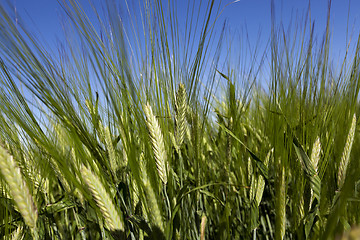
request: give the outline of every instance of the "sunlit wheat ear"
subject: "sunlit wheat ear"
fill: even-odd
[[[337,182],[338,184],[338,188],[341,189],[345,179],[351,151],[354,140],[356,125],[356,115],[354,114],[352,122],[349,133],[347,137],[346,143],[345,146],[341,159],[339,167]]]
[[[0,167],[2,174],[9,186],[10,193],[14,201],[26,224],[31,228],[35,228],[38,216],[37,209],[35,205],[32,197],[29,190],[26,185],[22,177],[20,170],[12,156],[8,154],[6,150],[0,146]]]
[[[181,147],[182,144],[184,139],[185,131],[186,111],[187,102],[186,101],[186,90],[184,84],[179,84],[179,87],[176,96],[176,135],[177,147]]]
[[[166,155],[163,137],[160,127],[156,118],[154,114],[153,113],[151,106],[147,103],[144,107],[144,111],[146,116],[146,122],[150,137],[153,150],[155,158],[158,174],[161,180],[164,184],[167,184],[167,180],[166,159]]]
[[[317,173],[318,171],[318,163],[320,158],[321,148],[321,144],[320,139],[318,136],[315,142],[314,142],[310,159],[311,159],[311,163],[312,163],[314,168]]]
[[[318,174],[318,165],[320,157],[321,149],[321,144],[320,139],[318,136],[315,142],[314,142],[310,159],[313,166],[315,170],[316,174]],[[310,206],[310,208],[314,197],[313,196],[313,189],[311,189]]]
[[[92,172],[84,166],[81,166],[81,173],[84,180],[88,186],[96,202],[102,213],[104,218],[107,225],[110,230],[117,230],[124,231],[124,227],[122,219],[115,207],[109,195],[102,184],[99,178]]]

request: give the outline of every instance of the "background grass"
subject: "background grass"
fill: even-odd
[[[126,25],[118,15],[118,6],[111,1],[106,2],[106,18],[91,23],[75,0],[69,0],[61,3],[70,23],[67,27],[67,41],[62,44],[60,57],[55,57],[20,23],[16,24],[7,6],[0,6],[0,152],[1,170],[0,233],[6,239],[272,239],[332,239],[350,231],[359,224],[358,159],[360,152],[357,126],[359,82],[359,37],[355,50],[339,61],[340,69],[334,69],[330,54],[330,27],[329,20],[321,44],[314,40],[313,25],[309,23],[293,31],[299,34],[293,36],[274,20],[269,45],[264,53],[253,54],[249,64],[234,67],[229,57],[223,66],[219,61],[232,49],[224,44],[227,38],[226,31],[214,33],[214,25],[222,9],[217,1],[200,2],[188,8],[202,7],[206,12],[187,11],[185,33],[181,33],[175,4],[158,1],[142,1],[141,18],[137,19],[126,6],[122,6],[130,17]],[[24,188],[25,197],[12,189],[15,185]],[[14,168],[20,177],[10,175],[6,168]],[[259,82],[260,74],[267,71],[266,82]],[[35,226],[27,219],[35,219]]]

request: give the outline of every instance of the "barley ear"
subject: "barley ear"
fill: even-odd
[[[310,159],[314,169],[315,169],[316,174],[318,174],[318,165],[320,157],[321,149],[321,144],[320,139],[318,136],[313,145],[312,151]],[[313,189],[311,189],[310,205],[310,209],[314,197],[313,194]]]
[[[318,172],[318,165],[320,157],[321,149],[321,144],[320,139],[318,136],[313,145],[312,152],[310,158],[312,164],[316,172]]]
[[[16,164],[14,159],[4,148],[0,146],[0,168],[4,178],[9,186],[10,193],[27,226],[31,228],[35,228],[38,216],[37,208],[34,203],[33,199],[27,186],[23,179],[20,169]]]
[[[341,189],[344,183],[345,177],[346,177],[346,173],[350,157],[350,155],[352,147],[354,140],[356,125],[356,114],[354,114],[352,121],[352,122],[346,142],[345,146],[341,159],[338,172],[338,179],[337,177],[338,188]]]
[[[186,103],[187,105],[186,98],[186,90],[184,84],[179,84],[179,87],[176,96],[176,134],[177,146],[180,148],[183,142],[185,133],[185,129],[186,111]]]
[[[84,180],[88,186],[96,202],[102,213],[104,218],[107,225],[110,230],[117,230],[124,231],[123,221],[121,217],[115,207],[112,201],[100,180],[96,175],[84,166],[81,166],[81,173]]]
[[[144,107],[144,111],[146,116],[146,122],[149,133],[152,146],[155,158],[158,174],[161,180],[164,184],[167,184],[167,180],[166,159],[166,154],[164,142],[162,133],[158,122],[154,114],[153,113],[151,106],[147,103]]]

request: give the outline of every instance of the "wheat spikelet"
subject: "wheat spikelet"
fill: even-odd
[[[23,228],[24,227],[20,226],[11,234],[11,240],[20,240],[24,239]]]
[[[338,176],[337,182],[340,190],[344,182],[349,161],[351,151],[354,140],[356,124],[356,115],[354,114],[352,122],[346,142],[345,146],[341,159],[339,167]]]
[[[144,107],[144,111],[146,116],[146,122],[148,129],[152,145],[156,163],[158,174],[161,180],[164,184],[167,184],[166,155],[163,137],[160,127],[156,118],[154,114],[153,113],[151,106],[147,103]]]
[[[81,166],[81,173],[84,180],[88,186],[96,202],[102,213],[107,225],[110,230],[117,230],[124,231],[124,227],[122,219],[115,207],[109,195],[102,184],[100,180],[97,176],[84,166]]]
[[[310,158],[314,168],[317,173],[318,171],[318,163],[320,158],[321,148],[321,144],[320,139],[318,136],[317,138],[313,145],[311,156]]]
[[[179,84],[179,86],[176,97],[176,134],[177,146],[180,148],[183,142],[185,133],[185,129],[186,111],[186,90],[184,84]]]
[[[23,180],[20,170],[20,168],[16,165],[15,161],[11,155],[7,153],[7,152],[4,148],[0,146],[0,167],[2,174],[9,186],[10,193],[14,201],[26,224],[31,228],[35,228],[38,216],[37,209],[35,205],[32,197],[26,184]]]

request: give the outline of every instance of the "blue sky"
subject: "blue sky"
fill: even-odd
[[[217,32],[221,32],[222,22],[227,21],[228,30],[233,34],[234,38],[233,44],[237,44],[237,36],[241,39],[245,27],[249,37],[249,41],[254,48],[258,37],[258,32],[261,31],[261,36],[260,41],[263,45],[267,43],[271,29],[271,17],[270,0],[241,0],[226,7],[218,21],[216,28]],[[56,0],[0,0],[1,1],[8,1],[16,7],[16,13],[21,17],[28,28],[44,41],[56,52],[56,39],[62,39],[61,21],[64,17],[63,11]],[[360,30],[360,0],[333,0],[331,10],[331,26],[332,38],[331,47],[332,59],[337,60],[344,54],[346,45],[346,27],[349,26],[349,36],[353,31],[355,44]],[[289,25],[292,19],[295,20],[305,16],[308,8],[309,1],[305,0],[275,0],[275,11],[277,23],[282,21],[285,27]],[[310,0],[311,12],[311,17],[315,24],[315,31],[318,41],[322,39],[325,29],[327,13],[328,0]],[[188,2],[193,0],[170,0],[178,3],[179,18],[185,14]],[[84,7],[86,12],[91,13],[91,8],[88,3],[88,0],[78,0]],[[97,8],[103,1],[101,0],[92,0]],[[221,4],[224,6],[235,0],[223,0]],[[137,3],[144,0],[128,0],[128,2]],[[95,15],[89,14],[90,19],[94,19]],[[114,0],[123,2],[126,0]]]
[[[264,39],[269,35],[271,24],[270,0],[241,0],[225,8],[219,20],[220,23],[227,19],[229,29],[233,32],[240,32],[246,25],[250,40],[257,40],[259,28]],[[61,8],[56,0],[8,0],[16,6],[16,11],[25,21],[27,26],[34,29],[41,35],[43,39],[51,44],[55,42],[56,36],[61,36],[61,19],[63,16]],[[345,48],[346,32],[346,28],[349,14],[349,32],[359,33],[360,27],[360,1],[354,0],[350,1],[346,0],[333,0],[331,9],[332,43],[332,49],[335,54],[341,52]],[[285,26],[289,24],[292,16],[303,16],[307,9],[309,2],[305,0],[275,0],[276,12],[277,21],[282,20]],[[318,36],[322,36],[325,28],[328,0],[310,0],[312,18],[315,22],[315,31]],[[188,0],[179,0],[179,13],[185,13]],[[79,0],[91,13],[87,0]],[[93,0],[95,6],[99,6],[102,0]],[[231,0],[223,0],[222,5],[232,2]],[[221,29],[221,24],[218,24],[218,28]]]

